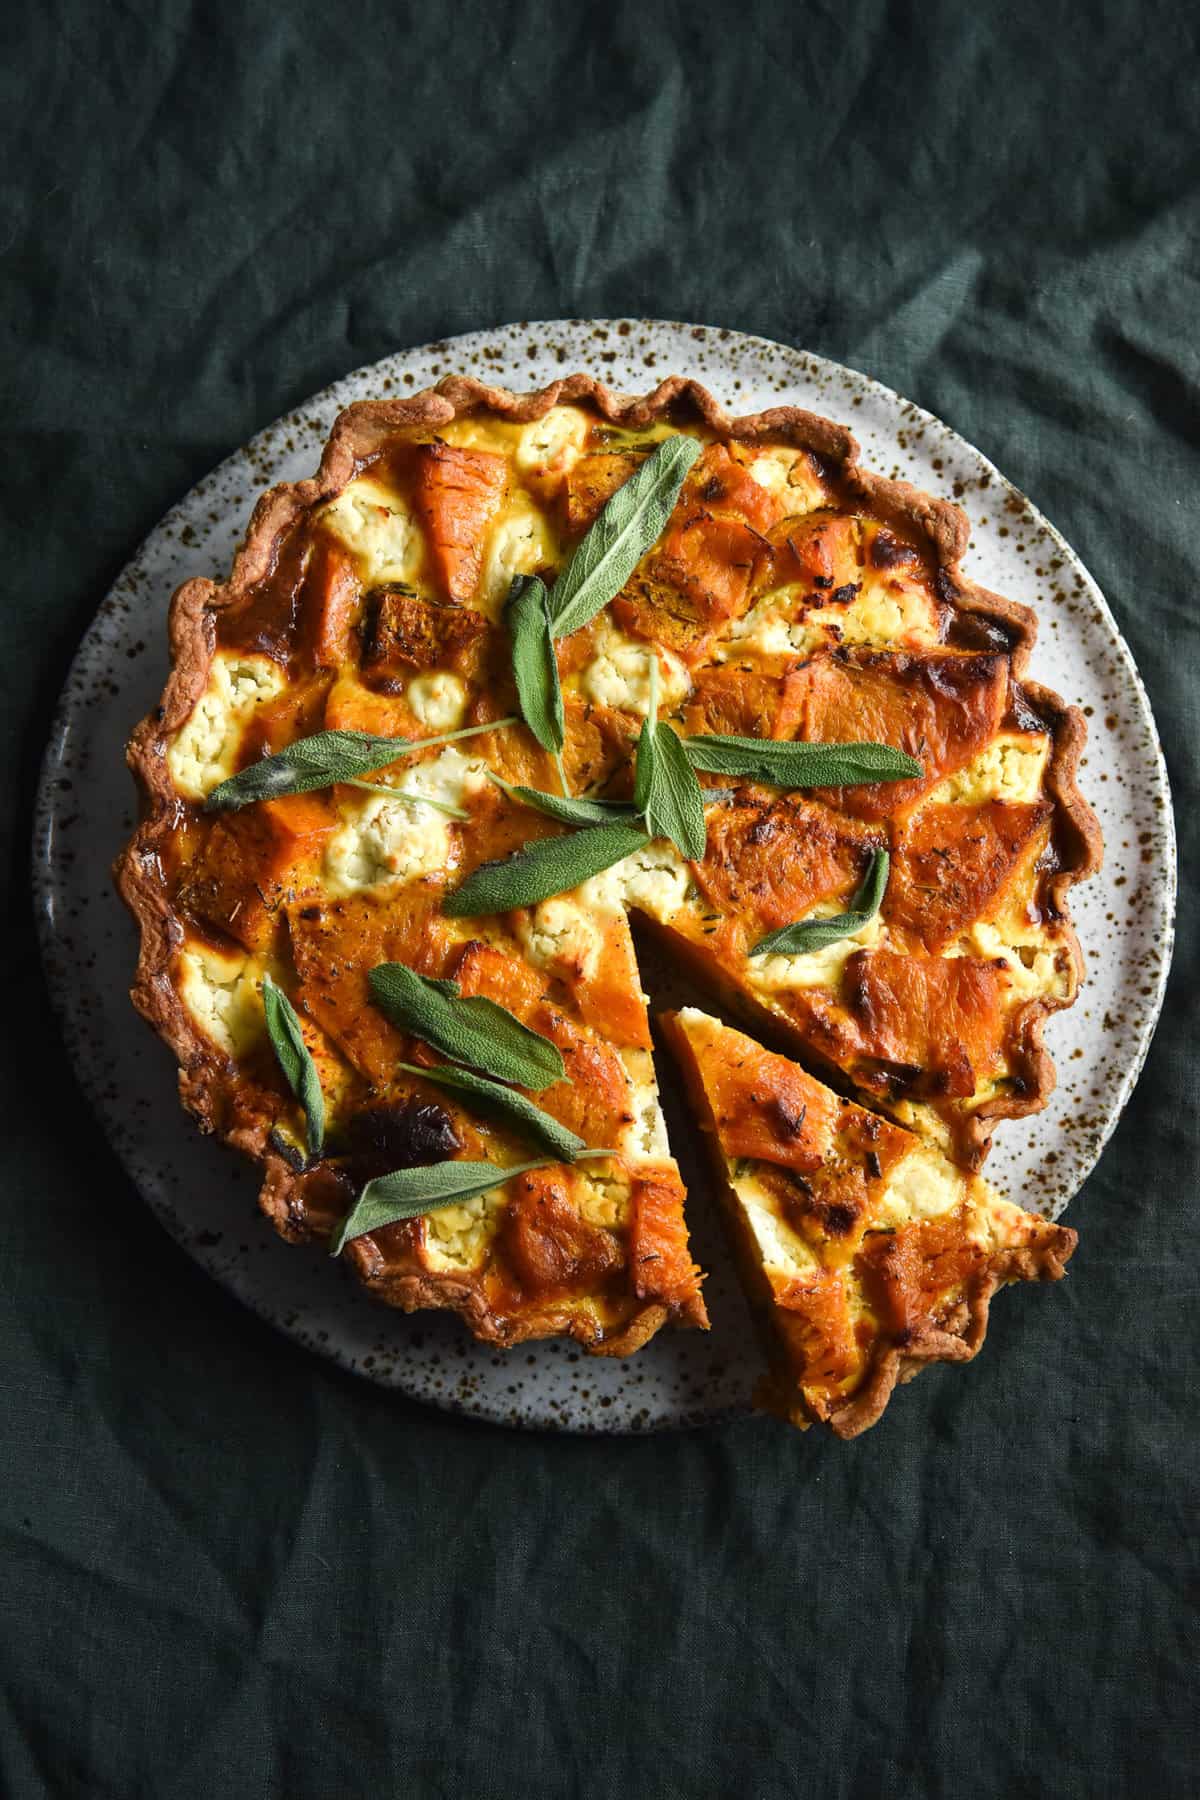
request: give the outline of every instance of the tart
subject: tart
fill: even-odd
[[[1074,998],[1082,973],[1066,893],[1099,864],[1100,832],[1075,783],[1084,721],[1026,673],[1036,626],[1028,609],[974,587],[959,569],[968,527],[959,508],[863,470],[848,431],[794,407],[731,419],[698,384],[675,378],[632,400],[581,374],[525,396],[459,378],[408,399],[354,404],[338,418],[316,476],[264,495],[226,582],[187,581],[170,607],[171,675],[159,705],[129,743],[143,817],[115,872],[142,936],[133,1000],[178,1058],[182,1102],[202,1125],[261,1163],[263,1210],[286,1239],[334,1241],[367,1290],[399,1308],[447,1307],[494,1345],[566,1333],[594,1352],[626,1355],[664,1325],[704,1327],[701,1277],[688,1252],[683,1185],[665,1137],[630,917],[643,921],[718,999],[903,1136],[970,1175],[983,1162],[997,1121],[1038,1111],[1054,1085],[1044,1021]],[[380,1006],[376,970],[400,967],[444,1005],[490,1004],[546,1046],[562,1072],[544,1085],[509,1074],[500,1110],[463,1090],[415,1019]],[[457,1163],[495,1166],[491,1188],[358,1230],[338,1226],[396,1173]],[[544,608],[558,739],[530,708],[517,650],[516,600]],[[529,896],[494,880],[541,851],[581,869],[587,820],[553,811],[560,800],[607,821],[585,876]],[[664,831],[642,780],[654,745],[688,788],[688,830]],[[631,561],[612,522],[635,489],[668,496]],[[842,748],[824,787],[778,777],[777,753],[819,744]],[[374,761],[298,781],[299,761],[314,743],[377,747]],[[531,1159],[521,1102],[567,1134],[573,1151]],[[879,778],[845,760],[862,743],[893,759]],[[281,1051],[266,996],[282,995],[294,1047]],[[591,606],[552,610],[583,569]],[[289,1056],[300,1059],[324,1119],[319,1135]],[[887,871],[880,904],[856,910],[865,882]]]
[[[991,1296],[998,1287],[1019,1280],[1058,1280],[1078,1240],[1074,1230],[1045,1221],[1006,1201],[979,1174],[956,1167],[942,1152],[895,1123],[838,1095],[795,1064],[698,1009],[685,1009],[662,1019],[711,1149],[742,1281],[762,1328],[769,1368],[757,1404],[802,1429],[819,1420],[841,1437],[854,1437],[877,1421],[897,1383],[909,1380],[931,1361],[970,1361],[984,1340]]]

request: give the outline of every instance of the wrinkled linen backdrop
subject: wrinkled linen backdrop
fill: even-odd
[[[72,1084],[36,964],[25,860],[36,766],[71,650],[118,569],[160,514],[236,444],[333,377],[398,347],[511,319],[636,313],[726,325],[802,345],[870,372],[954,424],[1030,494],[1080,550],[1112,602],[1157,706],[1178,805],[1185,870],[1196,848],[1198,139],[1195,12],[1181,5],[635,6],[152,5],[14,8],[2,83],[6,590],[3,630],[8,1047],[0,1236],[0,1790],[15,1796],[565,1796],[1114,1796],[1195,1792],[1197,1296],[1196,907],[1187,883],[1167,1016],[1122,1127],[1068,1216],[1083,1240],[1063,1286],[1004,1295],[978,1364],[926,1374],[853,1446],[755,1421],[634,1442],[513,1434],[440,1415],[348,1378],[275,1336],[200,1274],[143,1209]]]

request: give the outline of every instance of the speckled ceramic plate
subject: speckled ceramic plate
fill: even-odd
[[[932,417],[866,377],[797,350],[723,330],[649,321],[566,321],[507,327],[401,353],[351,375],[269,428],[202,482],[151,533],[102,605],[75,658],[46,755],[35,833],[34,882],[48,976],[77,1072],[129,1173],[162,1223],[206,1270],[277,1328],[348,1369],[417,1398],[500,1422],[582,1431],[641,1431],[702,1421],[746,1408],[759,1365],[744,1306],[729,1276],[705,1171],[692,1158],[695,1135],[673,1090],[664,1099],[692,1197],[688,1210],[697,1256],[707,1268],[712,1334],[664,1332],[628,1363],[588,1357],[557,1342],[498,1353],[472,1342],[453,1318],[396,1315],[370,1301],[322,1254],[284,1246],[257,1215],[255,1174],[229,1151],[201,1139],[177,1105],[174,1063],[127,1002],[135,952],[133,929],[108,884],[109,863],[133,827],[134,799],[122,752],[130,728],[157,699],[166,675],[166,604],[184,577],[223,574],[261,488],[312,473],[337,410],[352,400],[417,390],[454,371],[528,390],[572,369],[593,370],[624,391],[644,391],[669,372],[697,376],[734,412],[789,402],[829,415],[854,429],[868,466],[962,500],[974,523],[966,567],[985,586],[1035,605],[1042,625],[1033,673],[1086,710],[1092,734],[1080,781],[1105,830],[1104,873],[1073,893],[1073,906],[1089,979],[1074,1009],[1051,1020],[1047,1035],[1060,1083],[1045,1113],[1001,1125],[987,1172],[1006,1194],[1056,1217],[1094,1164],[1137,1077],[1157,1018],[1169,963],[1175,888],[1174,840],[1167,782],[1152,713],[1129,652],[1097,587],[1062,538],[981,454]],[[646,959],[646,984],[662,1005],[682,998],[667,972]]]

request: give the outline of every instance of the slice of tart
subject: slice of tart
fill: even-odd
[[[909,1380],[931,1361],[969,1361],[983,1344],[992,1293],[1012,1280],[1058,1280],[1078,1240],[1073,1230],[1035,1217],[1001,1198],[979,1175],[958,1169],[935,1148],[895,1124],[837,1095],[792,1062],[697,1009],[684,1009],[661,1021],[712,1150],[744,1284],[761,1323],[770,1366],[756,1402],[801,1428],[820,1420],[841,1437],[853,1437],[877,1421],[898,1381]]]

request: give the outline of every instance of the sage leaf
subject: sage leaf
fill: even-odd
[[[650,650],[650,700],[648,716],[643,723],[637,747],[634,800],[650,837],[668,837],[686,858],[697,860],[703,857],[707,843],[703,792],[678,736],[657,719],[658,685],[658,654]]]
[[[393,1024],[423,1040],[455,1061],[479,1069],[500,1080],[537,1091],[565,1078],[565,1066],[558,1048],[546,1038],[521,1023],[508,1009],[483,996],[463,997],[457,982],[427,979],[401,962],[379,964],[369,972],[368,983],[372,1002]]]
[[[797,955],[821,949],[861,930],[878,913],[886,889],[890,867],[889,853],[884,849],[876,849],[873,854],[867,872],[846,913],[826,918],[800,921],[773,932],[759,942],[748,953],[751,957],[770,954]]]
[[[450,1161],[400,1170],[367,1181],[354,1204],[331,1235],[330,1254],[337,1257],[349,1240],[383,1227],[474,1198],[523,1174],[552,1166],[563,1159],[554,1157],[504,1167],[488,1161]],[[576,1159],[611,1157],[611,1150],[581,1150]]]
[[[349,1240],[386,1226],[473,1198],[520,1174],[550,1165],[542,1160],[506,1167],[487,1161],[450,1161],[400,1170],[369,1180],[331,1236],[330,1254],[337,1257]]]
[[[548,591],[539,577],[517,577],[513,582],[505,613],[511,643],[513,668],[522,718],[541,747],[551,753],[561,752],[564,742],[564,708],[549,614]]]
[[[443,912],[453,918],[506,912],[569,891],[647,845],[648,835],[634,823],[610,823],[539,841],[506,860],[482,864],[443,900]]]
[[[462,1093],[475,1103],[478,1110],[497,1116],[505,1123],[553,1154],[557,1160],[572,1162],[587,1142],[520,1093],[467,1070],[445,1066],[425,1067],[402,1063],[401,1068],[435,1084]]]
[[[315,1063],[305,1043],[299,1018],[286,995],[265,972],[262,984],[262,995],[268,1035],[278,1064],[305,1114],[307,1149],[310,1157],[318,1156],[323,1148],[325,1124],[324,1097]]]
[[[637,817],[637,809],[631,802],[599,800],[580,796],[557,795],[521,785],[510,784],[488,770],[489,777],[495,784],[520,802],[564,824],[575,827],[630,821]]]
[[[690,766],[708,773],[749,776],[780,786],[792,788],[831,787],[916,778],[923,774],[923,764],[901,751],[877,742],[830,743],[781,741],[714,734],[681,739]]]
[[[557,576],[549,596],[550,624],[554,637],[566,636],[585,625],[624,587],[637,564],[661,534],[673,510],[686,475],[701,451],[699,441],[681,434],[663,440],[610,499]]]
[[[317,790],[387,766],[413,750],[423,749],[517,723],[515,716],[415,740],[384,737],[356,731],[328,730],[295,741],[283,750],[262,758],[216,786],[203,803],[205,812],[236,810],[258,801]]]

